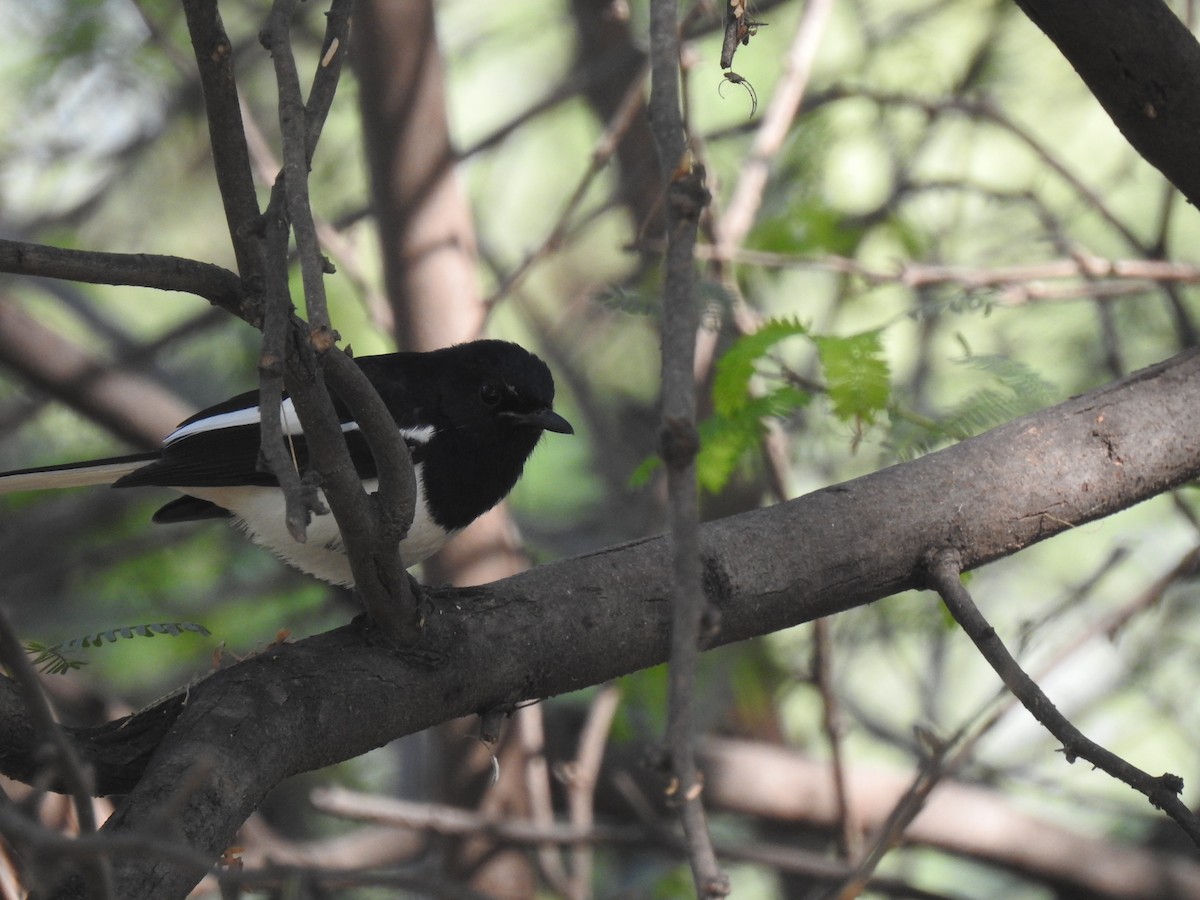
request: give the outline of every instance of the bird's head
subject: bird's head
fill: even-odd
[[[555,389],[550,371],[542,360],[518,345],[498,340],[482,340],[437,351],[447,356],[445,371],[454,373],[453,384],[447,384],[441,394],[442,407],[453,427],[462,428],[478,427],[508,433],[515,432],[535,442],[543,431],[574,434],[571,424],[553,409]]]

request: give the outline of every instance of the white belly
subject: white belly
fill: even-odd
[[[307,542],[298,544],[290,535],[285,524],[285,508],[282,492],[277,487],[242,486],[238,487],[180,488],[184,493],[215,503],[234,514],[236,524],[256,543],[265,547],[289,564],[320,579],[334,584],[352,586],[354,581],[338,527],[332,514],[314,516],[307,530]],[[439,550],[454,533],[447,534],[428,516],[418,471],[416,512],[407,537],[399,545],[404,566],[411,567]],[[377,480],[364,481],[364,487],[369,494],[377,489]]]

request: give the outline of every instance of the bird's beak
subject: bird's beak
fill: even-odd
[[[570,423],[564,418],[549,408],[543,408],[529,413],[519,414],[512,414],[512,417],[523,424],[533,426],[548,431],[566,434],[573,434],[574,430]]]

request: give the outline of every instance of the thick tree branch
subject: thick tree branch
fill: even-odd
[[[192,688],[186,707],[107,830],[120,834],[158,820],[162,802],[176,802],[181,839],[193,848],[217,856],[269,789],[284,777],[355,756],[400,736],[464,714],[585,687],[666,660],[669,650],[671,581],[667,540],[654,538],[544,566],[479,590],[440,594],[423,639],[446,660],[436,671],[416,668],[354,625],[263,653]],[[964,569],[974,568],[1094,519],[1102,518],[1200,475],[1200,353],[1193,352],[931,455],[784,503],[702,526],[705,598],[722,613],[717,643],[740,641],[925,585],[928,546],[958,548]],[[117,894],[125,898],[183,896],[197,874],[145,858],[116,865]],[[180,784],[196,787],[180,797]]]
[[[1016,0],[1017,5],[1046,33],[1078,73],[1132,146],[1178,188],[1193,206],[1200,205],[1200,171],[1194,163],[1200,155],[1200,93],[1195,88],[1195,73],[1200,70],[1200,44],[1162,0],[1143,0],[1134,4],[1123,0]]]

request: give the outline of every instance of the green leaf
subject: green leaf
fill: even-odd
[[[749,387],[758,362],[773,345],[789,337],[806,334],[808,329],[795,319],[773,319],[765,322],[756,332],[740,337],[717,362],[713,388],[714,408],[719,415],[731,416],[752,399]]]
[[[662,464],[662,459],[656,455],[651,455],[642,461],[629,477],[629,486],[632,488],[641,488],[648,484],[653,474]]]
[[[828,391],[835,415],[843,421],[856,420],[872,424],[876,415],[887,407],[890,394],[890,369],[884,357],[880,331],[870,331],[847,337],[813,336],[824,372]]]
[[[32,664],[37,667],[41,673],[54,675],[63,674],[71,670],[80,668],[87,663],[83,660],[70,658],[61,653],[57,647],[51,647],[35,641],[27,641],[25,645],[26,652],[30,654],[37,654]]]
[[[770,319],[755,332],[740,337],[716,363],[713,387],[714,415],[698,425],[701,447],[696,461],[698,481],[702,489],[714,494],[723,488],[746,453],[759,445],[764,431],[763,418],[782,417],[807,404],[811,398],[807,393],[789,385],[782,386],[764,395],[755,396],[749,387],[758,363],[773,346],[787,338],[807,334],[807,328],[795,319]],[[629,480],[632,487],[644,486],[662,462],[653,456],[640,464]]]
[[[763,419],[770,417],[782,417],[808,404],[811,399],[810,395],[786,384],[763,396],[754,397],[727,415],[717,413],[697,425],[701,446],[696,459],[697,481],[703,490],[715,494],[723,488],[746,453],[754,449],[759,445],[765,430]],[[631,487],[643,487],[663,462],[657,455],[642,461],[630,478]]]
[[[788,384],[762,396],[751,398],[738,408],[727,414],[717,413],[699,425],[701,448],[696,461],[698,481],[701,488],[710,493],[717,493],[723,488],[746,453],[758,447],[765,431],[763,419],[770,417],[782,417],[806,405],[812,398],[806,393]]]
[[[894,447],[899,458],[910,458],[917,453],[927,451],[945,442],[962,440],[1026,414],[1053,404],[1058,398],[1058,389],[1024,363],[997,355],[966,356],[953,361],[957,364],[984,372],[993,382],[970,393],[947,413],[935,420],[915,421],[917,417],[908,416],[908,421],[893,422]]]

